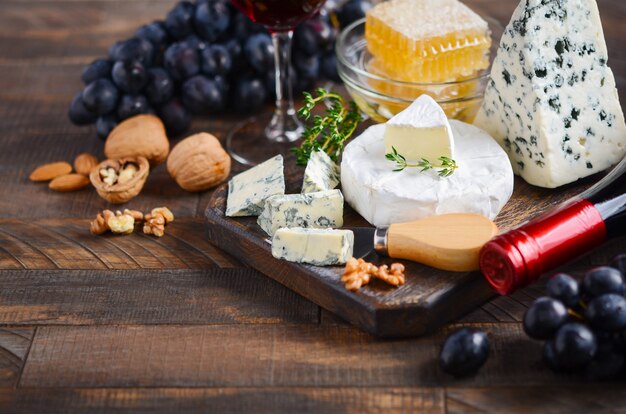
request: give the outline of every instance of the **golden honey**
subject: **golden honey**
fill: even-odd
[[[369,51],[376,58],[376,71],[388,78],[402,81],[427,83],[451,81],[471,76],[489,67],[489,50],[492,42],[487,22],[466,6],[457,0],[392,0],[379,4],[367,13],[365,34]]]

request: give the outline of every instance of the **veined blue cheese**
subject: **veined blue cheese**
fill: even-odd
[[[312,153],[305,169],[302,189],[302,193],[308,193],[335,189],[340,181],[339,165],[332,160],[323,149]]]
[[[352,231],[348,230],[322,229],[288,228],[280,228],[275,233],[272,240],[272,253],[275,258],[282,259],[293,262],[305,263],[322,266],[330,265],[343,264],[353,255],[354,236]]]
[[[393,117],[387,122],[384,136],[385,148],[386,153],[391,153],[395,147],[396,151],[408,160],[418,161],[424,159],[434,162],[439,158],[443,156],[454,159],[454,142],[451,128],[445,113],[433,98],[427,95],[422,95],[407,108]]]
[[[340,190],[331,190],[314,193],[281,195],[271,197],[266,200],[264,209],[257,221],[261,228],[271,236],[278,229],[284,227],[319,228],[337,228],[343,226],[343,205],[344,199]]]
[[[626,148],[626,128],[615,85],[614,76],[607,64],[607,52],[597,5],[594,0],[523,0],[517,8],[502,38],[499,50],[493,65],[483,104],[474,123],[490,133],[508,153],[515,173],[522,176],[529,183],[543,187],[554,188],[606,169],[616,163],[624,156]]]
[[[226,216],[232,217],[241,216],[258,216],[263,210],[266,199],[272,196],[285,193],[285,188],[283,159],[282,155],[279,155],[235,176],[229,181],[226,214]]]

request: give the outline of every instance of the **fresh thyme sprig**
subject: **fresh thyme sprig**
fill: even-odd
[[[326,101],[329,103],[324,116],[315,115],[313,119],[313,125],[305,130],[302,135],[302,145],[291,150],[296,156],[298,165],[306,166],[312,152],[320,150],[324,150],[334,161],[338,161],[346,142],[354,132],[359,124],[363,119],[355,103],[351,101],[347,105],[342,96],[334,92],[328,91],[322,88],[317,88],[315,97],[310,93],[304,91],[304,106],[298,111],[298,115],[305,120],[310,119],[313,108],[320,102]]]
[[[455,161],[448,157],[442,156],[437,159],[440,163],[434,164],[429,160],[422,158],[417,164],[410,164],[403,155],[399,154],[395,147],[392,147],[392,152],[385,155],[386,159],[396,162],[396,167],[393,171],[395,172],[402,171],[406,168],[420,168],[420,173],[432,169],[438,169],[438,175],[442,177],[450,177],[458,167]]]

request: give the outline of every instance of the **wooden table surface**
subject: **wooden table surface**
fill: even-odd
[[[524,337],[519,323],[527,306],[544,291],[540,283],[508,297],[499,297],[432,336],[408,340],[379,340],[351,327],[324,310],[214,248],[204,240],[202,214],[210,193],[189,194],[176,187],[162,165],[151,174],[144,190],[129,206],[141,210],[167,204],[178,217],[161,240],[135,233],[126,237],[94,237],[88,233],[88,220],[107,205],[91,188],[67,195],[27,181],[30,170],[46,161],[71,160],[79,152],[88,151],[102,156],[102,142],[95,138],[94,129],[71,126],[66,114],[70,99],[79,88],[82,66],[105,53],[114,41],[127,37],[141,24],[166,15],[174,0],[2,0],[0,16],[0,413],[24,412],[43,413],[135,411],[148,412],[426,412],[626,412],[623,383],[590,384],[576,378],[554,375],[540,362],[541,345]],[[439,371],[435,362],[445,333],[461,324],[484,328],[491,336],[492,356],[477,376],[457,381]],[[599,0],[612,65],[622,99],[626,102],[626,23],[626,3],[622,0]],[[578,276],[589,265],[606,263],[612,255],[626,250],[626,239],[619,239],[565,268]],[[517,1],[513,0],[472,0],[467,3],[506,23]],[[211,131],[222,139],[236,117],[218,117],[194,120],[193,131]]]

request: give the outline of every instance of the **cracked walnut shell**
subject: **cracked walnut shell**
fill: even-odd
[[[207,133],[198,133],[183,140],[172,149],[167,161],[167,169],[171,176],[183,190],[194,192],[205,190],[216,186],[224,182],[230,174],[231,159],[215,136]]]
[[[148,176],[150,168],[148,160],[144,157],[138,157],[134,158],[124,158],[117,160],[105,160],[92,170],[89,177],[93,186],[101,197],[114,204],[120,204],[128,201],[140,193]],[[119,176],[124,177],[122,181]],[[127,169],[132,172],[125,172]]]

